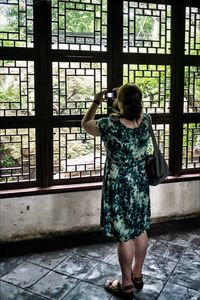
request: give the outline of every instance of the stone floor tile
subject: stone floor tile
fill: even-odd
[[[200,256],[194,251],[190,250],[190,248],[188,248],[182,256],[180,260],[180,263],[183,264],[195,266],[200,269]]]
[[[135,297],[136,299],[145,300],[152,300],[157,299],[157,298],[163,287],[165,283],[166,282],[149,276],[145,276],[144,274],[144,286],[142,290],[141,291],[137,291],[137,289],[135,293]]]
[[[118,266],[119,265],[117,252],[117,248],[115,247],[103,260],[103,262]]]
[[[185,247],[183,246],[178,245],[174,244],[168,244],[167,257],[171,260],[175,261],[179,261],[185,250]]]
[[[156,238],[154,237],[148,237],[148,243],[154,244],[156,242]]]
[[[73,253],[69,256],[54,269],[56,271],[60,273],[74,277],[80,279],[82,279],[100,262],[93,259],[83,257],[74,253]]]
[[[4,257],[0,258],[0,277],[1,277],[6,274],[10,272],[13,269],[27,258],[31,255],[22,255],[24,256],[8,257]]]
[[[200,258],[200,248],[193,251],[196,253]]]
[[[112,244],[102,244],[98,243],[100,244],[89,245],[80,247],[75,250],[75,254],[76,253],[83,256],[88,257],[95,258],[93,259],[101,260],[107,256],[113,249],[114,245]]]
[[[0,281],[0,299],[3,300],[44,300],[46,299],[38,295],[34,294],[19,287],[13,285],[6,282]]]
[[[162,291],[159,297],[158,296],[158,300],[200,300],[200,293],[196,291],[188,289],[185,287],[179,285],[173,284],[175,283],[168,282]]]
[[[51,271],[43,277],[36,283],[31,287],[29,289],[30,291],[35,292],[35,293],[46,297],[49,299],[55,300],[59,300],[63,298],[67,293],[79,283],[79,280],[77,279],[72,278],[62,274],[59,274],[53,271]]]
[[[49,270],[45,268],[38,266],[28,262],[23,262],[7,274],[0,278],[5,281],[13,284],[23,288],[28,287],[32,285],[46,274],[50,271]]]
[[[198,228],[193,229],[189,230],[188,228],[187,233],[191,234],[195,236],[195,235],[198,236],[200,235],[200,227]],[[200,225],[200,220],[199,222],[199,227]]]
[[[200,300],[200,292],[198,292],[194,290],[188,289],[187,292],[187,296],[188,298],[185,299],[196,300]]]
[[[144,276],[144,286],[142,290],[141,291],[137,291],[137,289],[134,293],[134,299],[143,300],[156,300],[163,287],[165,283],[164,281],[154,278],[148,276]],[[120,300],[122,299],[115,296],[112,296],[110,300],[116,300],[120,299]]]
[[[62,300],[109,300],[111,296],[111,295],[104,290],[104,288],[96,286],[86,282],[80,282],[70,293],[65,296]]]
[[[91,271],[86,277],[85,280],[97,285],[101,286],[105,286],[104,285],[108,279],[113,279],[118,278],[121,274],[119,266],[118,267],[114,265],[111,266],[108,264],[101,262],[98,266]]]
[[[118,255],[114,255],[109,261],[110,262],[104,261],[106,262],[113,265],[118,266],[119,266],[119,264]]]
[[[34,263],[50,269],[52,269],[65,259],[68,255],[70,255],[73,250],[60,250],[62,251],[57,251],[38,253],[34,254],[30,257],[29,257],[27,261],[32,262]]]
[[[148,252],[150,255],[153,254],[166,258],[167,256],[170,260],[177,261],[178,261],[185,250],[185,247],[167,242],[166,241],[158,240],[152,245]]]
[[[172,282],[186,287],[195,290],[200,291],[200,268],[197,266],[189,264],[184,264],[180,262],[179,262],[177,266],[173,272],[169,279],[169,282]]]
[[[146,258],[145,259],[143,270],[143,274],[151,276],[162,280],[166,280],[170,275],[174,269],[176,265],[176,262],[172,261],[167,258],[166,259],[162,257],[154,255],[147,254]]]
[[[35,254],[31,255],[6,258],[0,259],[1,293],[4,298],[0,297],[1,300],[40,300],[44,299],[55,300],[77,300],[115,300],[119,298],[113,296],[104,290],[104,285],[107,279],[118,278],[121,274],[118,261],[116,243],[100,243],[96,240],[95,244],[75,248]],[[200,236],[196,230],[194,231],[180,232],[173,232],[166,235],[154,236],[153,239],[149,239],[148,249],[143,270],[145,284],[142,291],[136,291],[135,295],[135,299],[144,300],[200,300]]]
[[[200,236],[200,228],[198,229],[196,229],[195,232],[196,235]]]
[[[159,241],[157,241],[152,245],[151,246],[148,252],[149,254],[153,254],[152,253],[159,256],[165,257],[167,256],[167,252],[169,247],[169,243],[166,243],[168,242],[157,240]]]
[[[194,238],[194,235],[192,233],[186,232],[172,232],[172,233],[161,235],[156,238],[163,241],[167,241],[171,243],[176,244],[180,246],[187,247],[192,239]]]
[[[151,247],[155,244],[156,240],[150,239],[148,239],[148,243],[147,252],[150,251]]]
[[[200,256],[200,237],[198,238],[199,237],[194,237],[196,238],[192,239],[188,247],[188,249],[191,249],[192,250]]]

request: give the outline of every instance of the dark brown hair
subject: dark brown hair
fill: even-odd
[[[123,111],[123,117],[124,117],[129,120],[136,120],[136,121],[140,119],[142,111],[142,93],[140,89],[137,85],[127,83],[120,87],[117,93],[117,100],[120,104],[121,103]]]

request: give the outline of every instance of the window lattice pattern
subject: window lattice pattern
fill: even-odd
[[[71,0],[67,1],[61,0],[52,0],[52,48],[55,49],[78,50],[97,51],[107,51],[107,0]]]
[[[169,162],[169,152],[170,138],[169,140],[170,133],[169,124],[154,124],[152,125],[153,129],[157,142],[159,148],[161,152],[164,156],[168,164]],[[148,150],[148,152],[153,153],[153,144],[150,144],[150,146]]]
[[[189,123],[191,124],[184,124],[183,129],[183,152],[182,167],[183,169],[187,169],[200,168],[200,123],[195,124]]]
[[[35,115],[35,107],[34,84],[34,63],[30,61],[11,61],[5,60],[0,62],[0,116],[26,116]]]
[[[125,64],[123,72],[123,79],[124,83],[130,82],[136,83],[141,89],[143,93],[143,103],[144,111],[150,113],[170,113],[170,101],[171,79],[171,67],[163,65],[151,65]]]
[[[148,53],[167,54],[171,53],[171,6],[162,4],[147,3],[128,1],[124,1],[123,16],[123,52],[142,53]]]
[[[18,129],[0,129],[0,147],[1,165],[0,169],[1,175],[0,183],[19,182],[28,182],[36,180],[36,150],[35,129],[31,128],[22,128]]]
[[[103,167],[105,159],[105,152],[103,149],[100,137],[93,137],[89,135],[81,128],[75,127],[70,128],[54,128],[53,147],[54,154],[53,157],[54,179],[58,179],[77,178],[83,177],[98,176],[103,175]]]
[[[106,89],[107,83],[107,64],[103,63],[87,62],[53,62],[53,105],[54,115],[84,115],[94,99],[94,94],[98,92],[103,89]],[[106,113],[106,104],[105,101],[97,111],[97,113]]]
[[[200,55],[200,8],[190,7],[186,7],[185,29],[185,54],[188,55]]]
[[[21,0],[1,0],[0,3],[0,47],[4,46],[5,47],[28,47],[33,48],[33,0],[27,0],[29,1]]]
[[[184,112],[187,113],[196,113],[200,112],[200,67],[194,66],[186,66],[185,69],[184,89]]]

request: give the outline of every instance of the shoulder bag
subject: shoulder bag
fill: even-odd
[[[157,144],[155,136],[153,131],[151,119],[150,115],[146,114],[145,115],[148,121],[148,126],[151,139],[152,137],[153,146],[154,150],[152,155],[148,155],[146,163],[146,169],[147,175],[149,178],[149,184],[153,186],[155,186],[163,182],[166,178],[166,177],[170,175],[170,171],[168,166]]]

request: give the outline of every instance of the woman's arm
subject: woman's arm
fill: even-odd
[[[83,118],[81,124],[85,131],[94,136],[100,136],[100,133],[96,125],[96,120],[94,120],[96,111],[98,107],[98,105],[100,105],[103,100],[103,96],[105,92],[106,91],[102,91],[94,96],[94,101],[89,109]]]

